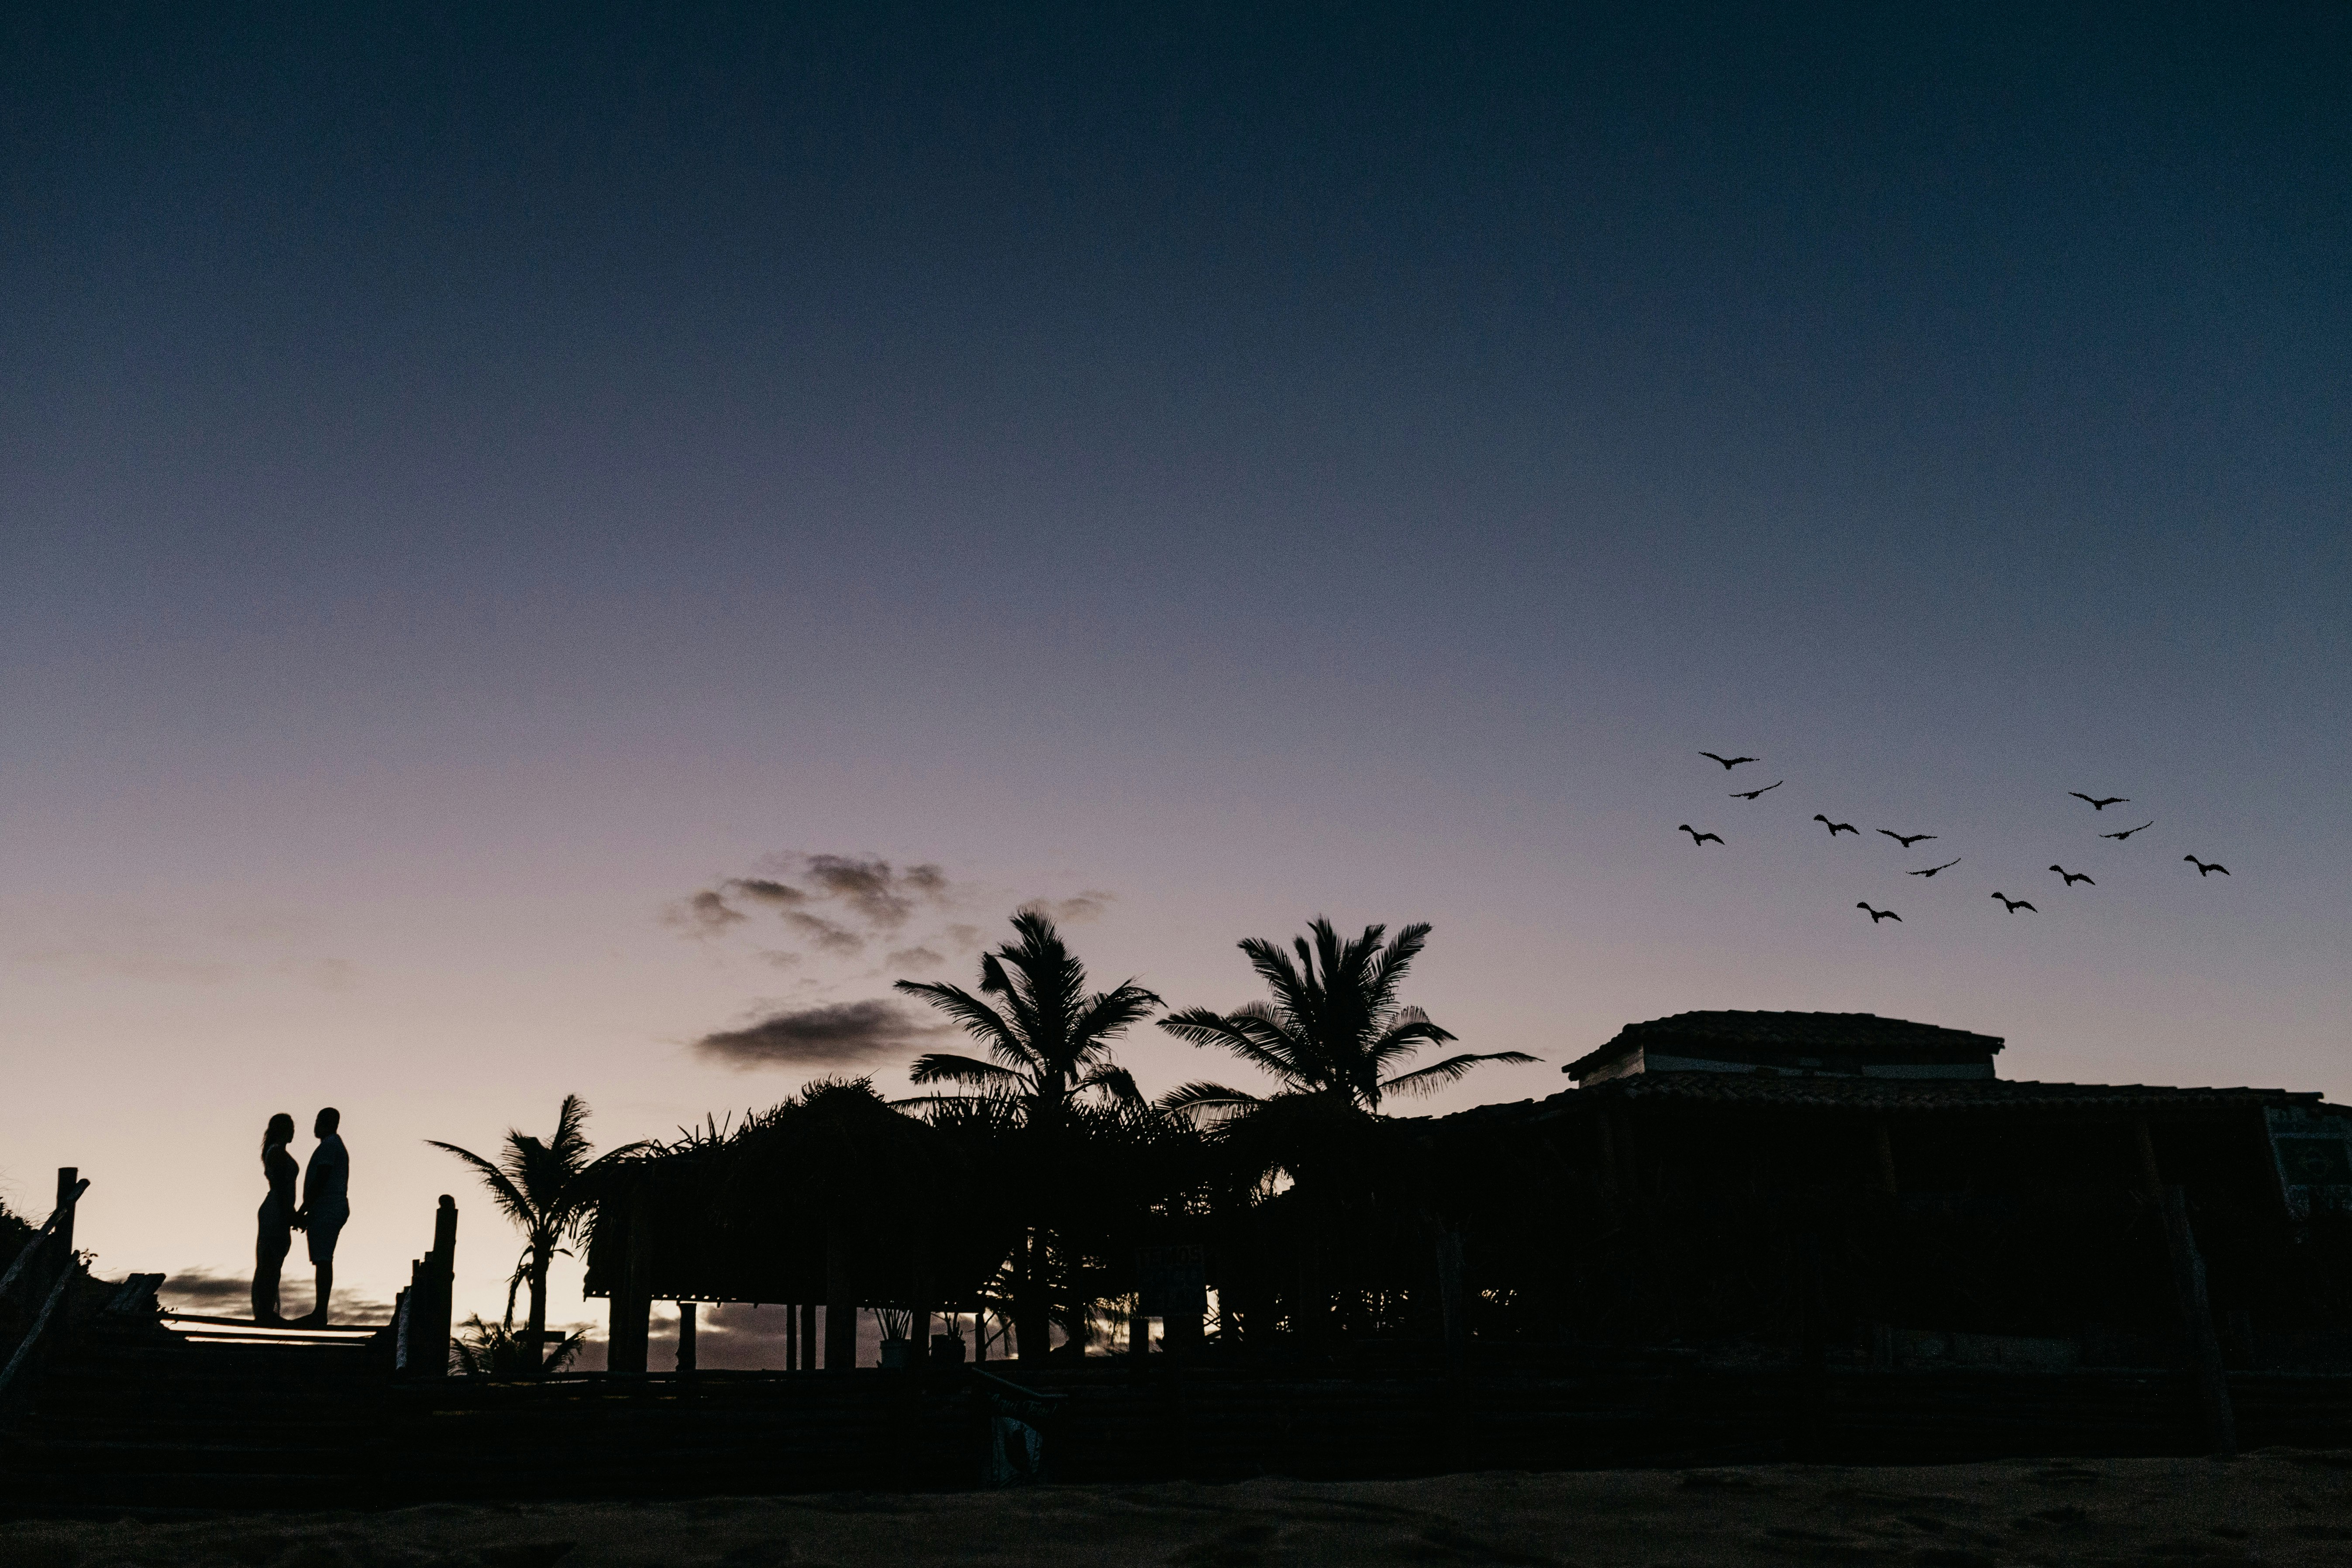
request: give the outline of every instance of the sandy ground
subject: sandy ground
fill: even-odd
[[[188,1521],[32,1521],[0,1525],[0,1568],[75,1568],[83,1564],[235,1564],[241,1568],[518,1568],[685,1565],[1157,1564],[1242,1568],[1261,1564],[1622,1564],[1654,1568],[1751,1563],[1895,1563],[1946,1568],[2004,1564],[2352,1564],[2352,1453],[2272,1451],[2236,1460],[2040,1461],[1917,1468],[1758,1467],[1685,1472],[1492,1473],[1402,1482],[1308,1483],[1270,1479],[1227,1486],[1171,1484],[934,1495],[855,1494],[661,1503],[425,1507],[375,1514],[233,1516]]]

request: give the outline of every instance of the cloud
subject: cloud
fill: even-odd
[[[703,889],[684,900],[671,904],[664,910],[663,919],[666,923],[684,929],[690,935],[704,938],[723,934],[730,926],[746,921],[750,918],[730,906],[718,890]]]
[[[945,962],[944,956],[928,947],[919,945],[889,952],[885,962],[888,967],[911,970],[921,970],[936,968]]]
[[[763,902],[788,906],[807,901],[809,895],[784,883],[763,878],[732,879],[721,885],[727,889],[746,898]]]
[[[1098,918],[1115,899],[1114,893],[1098,889],[1083,891],[1072,897],[1059,900],[1034,900],[1022,906],[1023,910],[1043,913],[1058,924],[1082,923]]]
[[[221,1316],[220,1308],[238,1308],[236,1315],[250,1308],[251,1282],[250,1275],[217,1273],[205,1268],[190,1268],[169,1275],[157,1292],[165,1307]]]
[[[926,863],[899,868],[880,858],[823,853],[788,853],[765,858],[759,868],[767,874],[724,879],[667,908],[663,921],[698,938],[720,935],[751,918],[745,906],[759,906],[775,913],[817,952],[848,954],[861,951],[869,937],[898,933],[923,907],[947,907],[956,901],[956,891],[940,865]]]
[[[985,934],[981,927],[968,924],[953,924],[946,928],[944,934],[946,940],[957,950],[966,952],[976,951],[983,944]]]
[[[743,1028],[712,1033],[695,1043],[697,1054],[743,1069],[763,1067],[810,1068],[851,1066],[909,1051],[948,1028],[919,1019],[889,999],[824,1004],[778,1012]]]
[[[866,938],[835,922],[817,916],[792,910],[783,917],[787,924],[803,934],[820,951],[841,953],[855,953],[864,950]]]
[[[878,929],[894,930],[903,925],[921,902],[941,902],[948,895],[948,883],[941,868],[932,864],[916,865],[899,872],[883,859],[818,854],[805,858],[803,875],[821,889],[824,897],[842,900],[864,921]]]

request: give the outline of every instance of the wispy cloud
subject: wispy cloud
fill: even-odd
[[[190,1268],[169,1275],[158,1290],[158,1297],[167,1308],[215,1314],[224,1307],[249,1308],[251,1293],[250,1275],[221,1273],[204,1268]]]
[[[1115,899],[1115,895],[1108,890],[1085,890],[1068,898],[1034,900],[1021,906],[1024,910],[1043,913],[1059,924],[1075,924],[1087,922],[1101,916]]]
[[[921,910],[949,908],[960,895],[940,867],[928,863],[901,867],[879,857],[795,852],[767,857],[760,865],[763,874],[724,879],[666,907],[664,921],[698,939],[722,935],[751,920],[755,911],[772,912],[813,952],[845,955],[862,952],[870,938],[897,935]]]
[[[778,858],[777,869],[807,881],[818,898],[839,902],[858,921],[877,930],[895,930],[904,925],[921,905],[945,903],[952,892],[941,867],[927,863],[898,868],[883,858],[822,853]]]
[[[777,1012],[743,1027],[713,1033],[695,1042],[698,1055],[742,1069],[764,1067],[805,1068],[846,1067],[908,1053],[947,1029],[910,1014],[890,999],[876,999],[824,1004]]]
[[[798,911],[789,911],[783,917],[787,925],[808,941],[812,947],[820,952],[846,955],[862,952],[867,941],[865,937],[843,925],[818,916]]]
[[[745,922],[750,918],[730,906],[718,889],[703,889],[668,906],[663,911],[664,922],[684,930],[689,935],[705,938],[724,934],[730,927]]]

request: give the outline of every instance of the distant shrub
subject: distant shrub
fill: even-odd
[[[461,1374],[498,1380],[521,1379],[535,1375],[527,1345],[506,1327],[484,1321],[478,1314],[467,1319],[453,1344],[454,1369]],[[584,1349],[584,1334],[573,1332],[556,1344],[545,1361],[542,1371],[549,1373],[565,1371]]]

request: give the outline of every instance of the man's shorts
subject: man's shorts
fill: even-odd
[[[315,1265],[331,1264],[339,1235],[348,1219],[348,1211],[331,1214],[313,1214],[308,1217],[307,1232],[310,1260]]]

